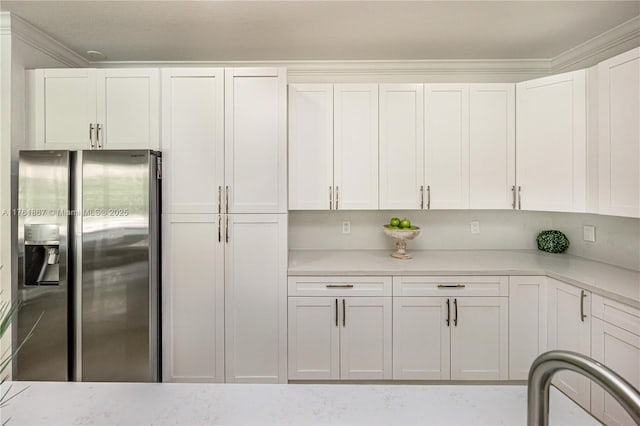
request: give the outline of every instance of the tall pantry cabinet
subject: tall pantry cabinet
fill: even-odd
[[[163,241],[163,380],[197,382],[250,382],[277,383],[286,381],[286,284],[287,248],[286,171],[286,70],[277,68],[214,68],[180,69],[162,69],[162,144],[164,160]]]

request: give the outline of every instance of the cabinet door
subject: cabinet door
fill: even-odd
[[[515,84],[475,84],[470,86],[469,126],[469,208],[474,209],[511,209],[515,207]]]
[[[219,213],[223,199],[221,199],[224,179],[223,125],[224,115],[223,70],[207,68],[191,68],[189,69],[163,69],[162,74],[162,115],[163,160],[165,165],[163,172],[163,211],[170,213]]]
[[[592,318],[592,357],[610,368],[623,377],[636,388],[640,388],[640,336],[632,333],[596,318]],[[635,423],[620,405],[596,383],[592,383],[591,388],[592,413],[603,422],[608,425],[631,425]]]
[[[548,351],[557,349],[573,351],[590,356],[590,306],[591,297],[590,293],[575,287],[553,279],[548,279]],[[551,382],[575,401],[588,410],[590,406],[590,383],[588,378],[573,372],[558,372]]]
[[[461,297],[451,299],[452,303],[451,346],[451,380],[506,380],[508,376],[508,297]]]
[[[332,208],[331,197],[333,182],[333,84],[290,84],[289,89],[289,210],[327,210]]]
[[[327,379],[336,380],[340,378],[339,362],[340,354],[340,342],[339,297],[288,297],[288,380],[305,379]]]
[[[447,305],[447,298],[433,297],[393,297],[393,379],[400,380],[414,379],[419,380],[446,380],[450,378],[450,325],[451,306]]]
[[[380,104],[379,118],[380,134],[380,209],[422,209],[424,202],[424,141],[423,134],[424,120],[423,103],[423,84],[381,84],[379,88]]]
[[[425,183],[428,187],[426,208],[437,209],[463,209],[469,207],[469,85],[447,84],[426,84],[425,92]]]
[[[340,363],[341,379],[392,379],[392,308],[391,297],[344,297],[343,301],[341,321],[340,341],[341,357]]]
[[[546,350],[547,340],[547,303],[546,280],[545,276],[511,276],[509,286],[509,380],[527,380],[530,367],[536,357]]]
[[[96,82],[94,69],[40,69],[35,71],[35,89],[33,97],[35,104],[35,128],[33,132],[35,136],[35,146],[40,149],[92,149],[94,130],[89,128],[96,122]]]
[[[586,208],[586,78],[585,69],[516,84],[517,104],[517,184],[520,190],[519,206],[524,210],[534,210],[576,212],[584,212]]]
[[[285,383],[287,376],[287,233],[287,216],[279,214],[240,214],[225,216],[228,242],[225,248],[225,321],[226,377],[227,382],[259,383]]]
[[[162,349],[163,373],[163,382],[224,382],[224,264],[222,243],[218,241],[218,215],[180,215],[163,215],[163,248],[162,319],[163,341]]]
[[[96,143],[98,148],[111,149],[159,149],[159,134],[160,94],[159,69],[143,68],[145,69],[106,69],[96,70],[97,94],[97,122],[100,127]]]
[[[225,70],[225,184],[228,188],[229,213],[286,213],[287,209],[286,177],[287,169],[287,139],[286,70],[282,68],[231,68]]]
[[[357,210],[378,209],[378,84],[335,84],[334,90],[334,208],[344,210]]]
[[[597,68],[599,87],[598,99],[599,117],[599,212],[604,214],[635,217],[640,217],[640,47],[598,64]]]

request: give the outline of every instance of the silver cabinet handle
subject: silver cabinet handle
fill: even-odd
[[[339,325],[339,320],[338,315],[339,317],[338,308],[338,300],[336,297],[335,302],[335,326],[338,327]]]
[[[329,209],[332,210],[333,206],[333,195],[332,186],[329,186]]]
[[[338,210],[339,206],[339,188],[340,187],[336,186],[335,191],[335,209]]]
[[[580,301],[580,318],[581,322],[584,322],[587,316],[584,312],[584,300],[587,296],[584,290],[581,290]]]
[[[327,283],[326,288],[352,288],[355,286],[352,284],[328,284]]]
[[[102,127],[98,122],[96,125],[96,143],[97,149],[103,149],[102,145],[100,141],[100,133],[102,129]]]
[[[522,199],[521,192],[521,186],[518,186],[518,209],[520,210],[522,209],[521,204]]]
[[[424,209],[424,185],[421,185],[420,188],[420,200],[421,198],[420,205],[420,209]]]
[[[440,288],[464,288],[467,286],[464,284],[446,285],[442,284],[438,284],[437,287]]]
[[[346,305],[344,297],[342,300],[343,310],[343,327],[347,326],[346,325]]]
[[[225,211],[228,215],[229,212],[229,185],[225,186]]]
[[[430,209],[431,201],[430,185],[428,185],[427,188],[427,209]]]
[[[512,209],[516,209],[516,195],[515,186],[514,184],[511,188],[512,194]]]
[[[218,214],[220,215],[222,211],[221,202],[221,197],[222,187],[220,186],[218,186]]]
[[[458,318],[458,310],[457,299],[454,299],[454,315],[455,315],[453,320],[454,326],[456,326],[457,328]]]
[[[218,241],[221,242],[221,215],[219,215],[218,218]]]
[[[447,313],[446,324],[449,328],[450,326],[450,299],[447,299],[446,301],[447,309]]]
[[[229,241],[229,226],[228,228],[229,222],[229,217],[227,214],[225,222],[225,242],[228,243]]]
[[[93,138],[94,127],[93,123],[89,123],[89,138],[91,149],[94,149],[94,136]]]

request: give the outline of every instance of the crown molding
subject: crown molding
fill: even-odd
[[[550,72],[555,73],[560,72],[576,66],[583,67],[591,66],[602,60],[623,52],[632,48],[640,46],[640,15],[639,15],[589,40],[563,52],[550,60]]]
[[[404,76],[434,74],[532,74],[549,74],[548,60],[540,59],[508,60],[495,60],[357,60],[347,61],[325,60],[294,61],[280,60],[256,61],[101,61],[89,62],[89,66],[100,68],[133,67],[286,67],[289,76],[321,76],[335,75],[358,76],[378,75]]]
[[[1,12],[0,19],[0,34],[9,34],[19,40],[48,56],[69,67],[88,67],[89,63],[85,58],[26,21],[14,14],[7,12]]]

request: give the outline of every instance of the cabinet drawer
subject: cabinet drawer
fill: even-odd
[[[482,296],[486,297],[491,296],[508,296],[508,276],[397,276],[393,278],[393,296]]]
[[[391,277],[335,277],[296,276],[288,278],[288,296],[391,296],[392,292],[392,282]]]
[[[640,336],[640,310],[634,308],[630,306],[594,294],[592,297],[592,316],[601,319],[606,322],[610,323],[625,330]]]

